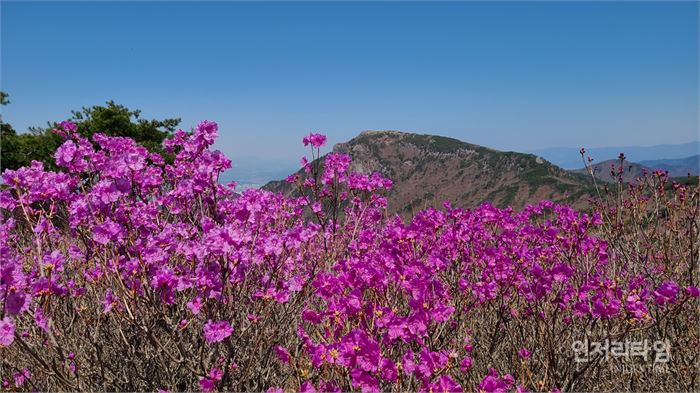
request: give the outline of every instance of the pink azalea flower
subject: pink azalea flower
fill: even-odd
[[[14,340],[15,329],[15,325],[9,317],[4,317],[0,322],[0,346],[10,346]]]
[[[283,363],[289,363],[290,359],[290,355],[286,348],[283,347],[279,345],[275,347],[275,351],[279,360]]]
[[[473,363],[473,359],[471,357],[467,356],[461,361],[460,366],[460,371],[464,373],[468,372],[472,367]]]
[[[521,348],[518,352],[519,357],[522,359],[526,360],[530,359],[531,355],[530,351],[529,350],[525,348]]]
[[[200,389],[204,392],[211,392],[215,390],[216,386],[215,382],[210,379],[205,377],[206,378],[200,378],[199,383]]]
[[[205,340],[209,343],[213,343],[222,341],[227,338],[233,333],[233,329],[230,325],[228,321],[220,321],[214,322],[210,320],[204,325],[203,331],[204,329]]]
[[[308,146],[310,144],[315,148],[319,148],[325,145],[327,139],[325,135],[319,134],[310,133],[310,134],[304,137],[303,140],[304,146]]]
[[[504,376],[499,378],[499,372],[495,369],[491,368],[486,376],[478,385],[478,390],[489,393],[504,393],[508,391],[512,386],[514,382],[513,378],[509,373]]]
[[[309,381],[306,381],[301,384],[299,391],[301,393],[316,393],[317,391],[313,384]]]
[[[679,286],[675,282],[671,281],[664,281],[653,293],[654,300],[656,304],[663,305],[669,303],[675,303],[677,295],[679,290]]]
[[[14,383],[16,387],[22,387],[25,383],[26,381],[30,379],[32,374],[31,373],[29,369],[25,368],[18,372],[14,373],[13,375]]]

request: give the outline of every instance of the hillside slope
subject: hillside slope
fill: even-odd
[[[333,151],[349,154],[353,158],[352,170],[364,173],[380,172],[394,181],[394,186],[388,196],[390,213],[408,214],[429,206],[440,207],[443,201],[448,200],[461,207],[475,207],[484,202],[490,202],[499,207],[511,206],[518,209],[543,199],[572,203],[576,206],[582,206],[590,189],[590,183],[585,176],[568,172],[534,155],[511,152],[503,152],[441,136],[412,134],[396,131],[365,131],[348,142],[335,145]],[[266,184],[265,189],[291,194],[292,188],[282,180]]]

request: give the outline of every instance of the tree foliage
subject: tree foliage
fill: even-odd
[[[154,120],[141,119],[141,110],[133,110],[109,100],[104,106],[97,105],[89,107],[84,107],[78,111],[72,111],[70,120],[77,125],[79,134],[88,138],[97,133],[102,133],[110,136],[127,137],[132,139],[152,152],[163,153],[161,144],[165,138],[173,132],[180,122],[180,118],[172,118],[161,120]],[[46,168],[57,169],[52,155],[62,142],[62,138],[52,132],[57,126],[58,122],[49,122],[45,128],[37,127],[31,127],[26,133],[17,133],[11,125],[2,122],[2,150],[0,156],[0,168],[5,169],[16,169],[23,166],[29,166],[33,160],[42,161]],[[1,101],[3,106],[9,104],[7,93],[2,92]]]

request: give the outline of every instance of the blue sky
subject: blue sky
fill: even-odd
[[[310,131],[327,133],[331,143],[345,141],[365,129],[393,129],[445,135],[500,149],[521,151],[556,146],[650,145],[698,140],[698,2],[531,2],[364,3],[116,2],[29,3],[2,1],[2,90],[10,93],[11,104],[3,109],[3,118],[20,130],[69,117],[71,110],[112,100],[143,111],[145,118],[182,117],[184,129],[205,118],[220,123],[219,147],[232,158],[255,156],[294,161],[305,152],[300,143],[302,136]]]

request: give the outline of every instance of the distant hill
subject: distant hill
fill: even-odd
[[[503,152],[445,137],[433,135],[421,135],[396,131],[366,131],[348,142],[335,145],[333,151],[349,154],[353,158],[352,170],[365,173],[380,172],[394,181],[394,187],[388,196],[390,212],[408,214],[428,206],[440,207],[445,199],[460,207],[474,207],[487,201],[501,207],[510,206],[519,209],[530,203],[546,199],[582,205],[591,189],[587,177],[564,170],[534,155],[511,152]],[[283,180],[267,183],[265,189],[291,194],[293,189]]]
[[[639,164],[640,164],[653,169],[659,169],[668,171],[670,176],[677,177],[687,176],[689,174],[692,176],[696,176],[700,175],[700,155],[694,155],[689,157],[678,159],[664,159],[640,161]]]
[[[607,160],[592,165],[596,178],[605,182],[617,182],[617,173],[619,166],[619,160]],[[649,173],[652,173],[651,169],[637,163],[624,161],[623,183],[624,182],[628,183],[643,175],[645,170]],[[580,174],[590,176],[587,168],[580,168],[579,169],[573,170],[571,172]],[[614,174],[610,172],[614,170]]]
[[[602,162],[609,159],[614,159],[623,151],[628,160],[639,163],[650,160],[656,160],[661,158],[668,159],[683,159],[700,153],[700,140],[682,144],[670,144],[651,146],[630,146],[612,147],[592,148],[586,147],[587,152],[586,155],[592,157],[598,162]],[[529,152],[538,155],[554,164],[566,169],[574,169],[581,168],[583,164],[579,151],[581,147],[559,147],[555,148],[550,148],[534,150]]]
[[[699,154],[681,159],[666,159],[643,161],[639,163],[625,161],[624,164],[623,182],[633,182],[637,177],[643,176],[644,172],[650,173],[655,170],[663,170],[668,171],[669,177],[678,178],[686,177],[690,174],[692,176],[698,176]],[[610,173],[613,167],[616,172],[619,166],[619,160],[608,160],[592,165],[596,178],[606,182],[617,182],[617,174]],[[585,167],[570,171],[575,173],[588,175],[588,171]]]

